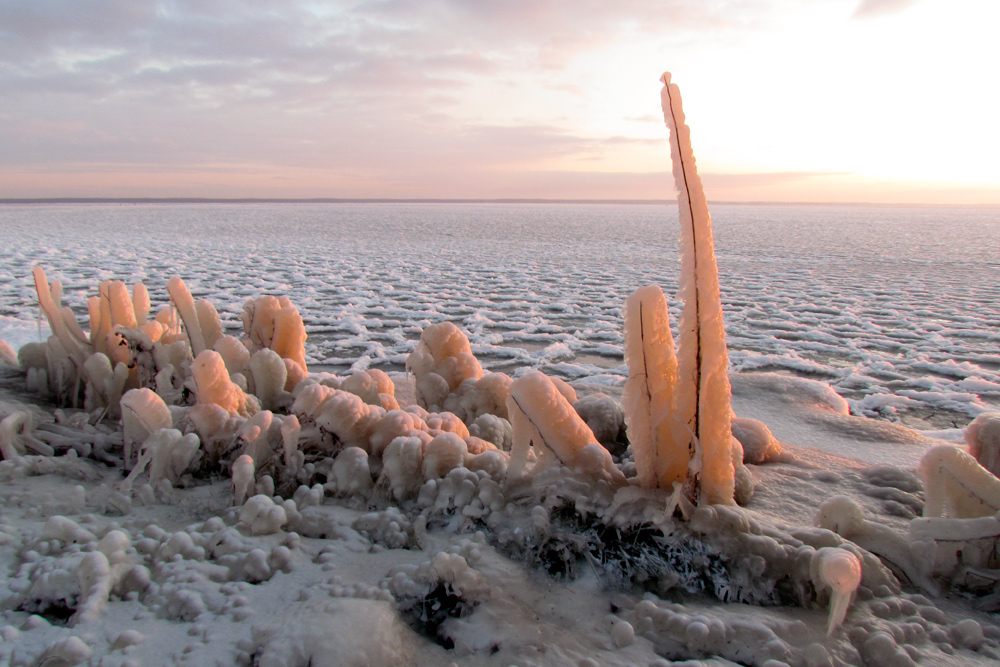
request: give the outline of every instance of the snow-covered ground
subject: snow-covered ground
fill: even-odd
[[[988,209],[714,206],[713,213],[733,373],[733,410],[766,422],[792,457],[749,468],[758,486],[738,538],[730,534],[727,515],[702,515],[676,547],[714,574],[705,578],[647,581],[627,570],[647,534],[622,530],[619,557],[592,550],[595,527],[568,518],[553,498],[616,517],[661,511],[667,498],[638,498],[610,510],[571,479],[548,479],[528,490],[504,489],[457,474],[403,507],[369,496],[331,497],[299,488],[278,527],[235,508],[228,478],[173,489],[138,485],[133,498],[120,494],[121,471],[71,457],[37,457],[0,465],[0,559],[8,575],[0,594],[0,661],[11,664],[510,665],[662,665],[690,660],[713,665],[991,665],[1000,659],[1000,622],[961,593],[904,580],[902,589],[872,561],[843,629],[827,637],[826,592],[809,588],[809,553],[841,539],[812,525],[819,505],[839,493],[855,499],[870,522],[902,536],[922,505],[922,485],[913,471],[924,452],[943,438],[955,441],[971,417],[994,406],[1000,395],[995,259],[1000,241],[1000,211]],[[101,279],[144,280],[155,308],[166,302],[165,281],[180,274],[197,298],[211,299],[234,332],[243,300],[266,294],[287,294],[306,320],[309,370],[385,369],[392,374],[401,404],[413,398],[402,364],[427,324],[450,319],[465,329],[483,366],[515,375],[531,367],[568,380],[583,394],[600,390],[618,396],[624,383],[621,310],[625,297],[641,284],[660,283],[669,296],[676,290],[676,210],[655,206],[347,204],[343,205],[94,205],[0,206],[0,336],[16,347],[40,336],[30,268],[37,263],[64,285],[64,299],[84,320],[85,302]],[[747,553],[783,568],[797,590],[748,577]],[[0,401],[29,401],[18,374],[7,373]],[[105,553],[108,570],[78,581],[96,552]],[[91,587],[114,581],[106,607]],[[478,505],[457,491],[471,483]],[[743,598],[767,602],[762,606],[722,600]],[[617,543],[602,532],[601,549]]]

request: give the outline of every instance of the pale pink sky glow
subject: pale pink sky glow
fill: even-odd
[[[683,94],[694,146],[709,197],[716,200],[1000,203],[1000,137],[995,119],[1000,97],[992,83],[999,10],[993,0],[725,0],[709,3],[698,0],[575,0],[322,2],[203,0],[136,2],[132,0],[0,0],[0,197],[80,197],[667,198],[673,195],[666,130],[659,109],[659,74],[670,69]]]

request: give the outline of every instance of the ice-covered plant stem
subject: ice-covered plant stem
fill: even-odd
[[[670,73],[663,73],[661,98],[665,121],[671,133],[671,152],[675,184],[678,192],[682,268],[678,294],[685,303],[679,323],[679,349],[676,387],[674,391],[671,429],[676,443],[687,443],[692,458],[687,475],[697,490],[699,504],[732,504],[734,500],[734,469],[731,457],[731,393],[728,375],[728,358],[713,237],[707,201],[696,169],[694,156],[677,86],[671,83]]]

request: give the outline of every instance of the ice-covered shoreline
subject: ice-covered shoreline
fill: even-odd
[[[211,306],[203,313],[177,279],[168,286],[186,333],[168,307],[147,322],[144,288],[129,298],[124,284],[105,284],[90,304],[92,329],[137,317],[143,331],[122,329],[130,364],[170,400],[194,406],[130,408],[140,421],[103,420],[100,368],[87,366],[88,413],[40,413],[42,442],[32,441],[27,407],[7,407],[5,447],[21,447],[0,464],[5,504],[0,543],[14,575],[4,589],[3,653],[13,664],[80,663],[351,664],[666,664],[665,659],[729,660],[754,665],[870,664],[931,659],[940,664],[986,664],[1000,652],[1000,629],[994,619],[942,594],[938,578],[955,567],[947,556],[925,551],[959,524],[922,524],[931,542],[914,533],[925,492],[912,467],[937,442],[904,427],[848,414],[847,403],[829,384],[767,372],[734,375],[734,407],[738,416],[764,418],[787,448],[741,467],[746,510],[688,502],[676,492],[633,484],[639,457],[615,459],[597,444],[534,442],[530,477],[521,478],[517,451],[527,443],[516,413],[509,468],[504,434],[479,431],[501,421],[477,419],[500,376],[482,375],[483,386],[449,381],[451,361],[426,355],[440,347],[462,354],[461,368],[479,368],[470,352],[489,354],[526,330],[539,341],[509,389],[516,406],[536,365],[576,380],[579,387],[620,389],[614,372],[590,372],[579,363],[590,335],[606,346],[622,315],[606,295],[583,299],[528,262],[543,289],[520,291],[501,274],[511,309],[436,280],[440,271],[420,270],[430,281],[393,284],[396,295],[345,291],[340,317],[354,341],[387,337],[416,372],[415,396],[432,410],[471,410],[461,426],[454,414],[405,407],[410,379],[399,372],[289,379],[304,372],[302,320],[287,301],[261,297],[247,284],[220,300],[223,311],[244,296],[244,341],[230,351]],[[79,388],[59,383],[59,349],[119,356],[117,338],[62,334],[49,352],[50,390],[78,395]],[[306,286],[305,301],[315,307],[337,284],[299,272],[289,281],[272,281],[272,294]],[[130,475],[129,430],[166,419],[188,435],[165,428],[146,438]],[[323,325],[312,315],[311,372],[322,369]],[[59,325],[46,277],[36,270],[39,297],[56,329]],[[841,562],[858,577],[843,588],[827,575],[827,563]],[[190,347],[195,361],[165,366],[174,344]],[[539,380],[538,386],[565,403],[573,389]],[[388,354],[360,357],[357,369],[393,362]],[[456,319],[473,333],[474,347],[458,345]],[[573,327],[593,306],[602,311],[591,328]],[[163,308],[155,277],[147,275],[154,311]],[[983,590],[983,583],[963,570],[962,590]],[[232,481],[213,481],[213,469],[232,464]],[[211,271],[200,274],[196,296],[214,298],[207,290]],[[977,489],[976,503],[994,502],[995,491]],[[287,374],[270,380],[270,354]],[[149,359],[147,334],[163,341]],[[963,549],[975,551],[978,537],[963,535]],[[12,400],[29,400],[14,378]],[[34,384],[44,366],[25,365]],[[279,335],[279,309],[292,327]],[[204,443],[192,459],[186,440]],[[60,457],[30,455],[57,446]],[[845,630],[839,625],[858,588]],[[408,300],[425,300],[413,318]],[[277,339],[299,341],[286,350]]]

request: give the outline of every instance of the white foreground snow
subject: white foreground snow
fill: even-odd
[[[0,557],[10,573],[0,589],[0,661],[14,665],[41,664],[42,656],[60,656],[58,664],[129,665],[589,665],[746,664],[759,665],[890,664],[990,665],[1000,657],[1000,625],[994,616],[974,611],[970,601],[953,595],[933,597],[910,586],[902,592],[862,587],[840,630],[827,637],[828,609],[724,603],[705,595],[664,594],[613,585],[586,565],[573,577],[556,577],[513,556],[502,547],[504,530],[546,530],[550,519],[542,506],[529,511],[528,525],[513,503],[498,510],[486,525],[462,518],[463,507],[400,512],[390,505],[371,513],[363,497],[298,496],[290,516],[266,496],[254,496],[242,509],[233,507],[229,479],[182,488],[141,488],[132,503],[115,491],[121,472],[73,456],[24,458],[0,464]],[[837,413],[828,396],[780,376],[734,377],[735,405],[740,415],[764,417],[794,461],[749,467],[758,485],[748,515],[806,536],[821,500],[845,493],[862,506],[868,520],[901,530],[920,498],[912,490],[914,464],[932,441],[904,428]],[[892,463],[881,468],[796,443],[794,433],[812,433],[812,445],[852,443],[852,452],[891,452]],[[84,561],[99,555],[103,592],[83,582]],[[428,624],[413,619],[455,601],[466,610]],[[397,397],[413,396],[405,378],[396,375]],[[78,610],[88,595],[103,597],[83,617]]]

